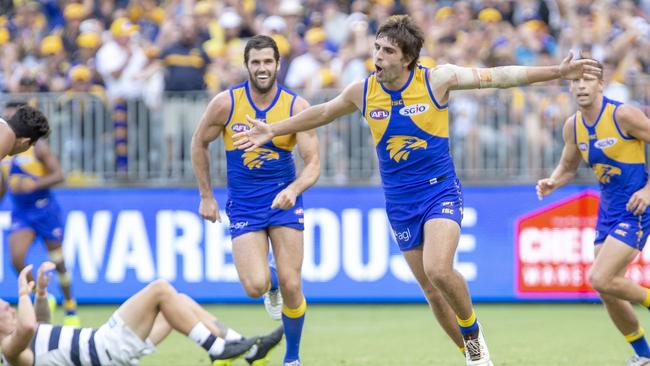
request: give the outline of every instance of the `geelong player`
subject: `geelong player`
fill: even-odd
[[[582,158],[590,165],[598,179],[601,192],[595,240],[595,259],[589,278],[592,287],[598,291],[612,321],[635,351],[635,355],[627,365],[650,365],[650,349],[631,304],[640,304],[650,309],[650,290],[638,285],[624,276],[629,264],[643,249],[650,231],[650,215],[648,208],[650,201],[650,188],[645,159],[645,144],[650,143],[650,120],[637,108],[603,97],[603,79],[577,78],[571,82],[571,89],[578,106],[577,112],[565,121],[563,132],[565,145],[558,165],[550,177],[539,181],[537,185],[537,193],[540,199],[573,180]]]
[[[49,325],[49,308],[45,297],[48,279],[46,271],[53,269],[55,265],[49,261],[39,267],[38,285],[27,279],[33,265],[26,266],[20,273],[18,280],[19,299],[16,312],[6,301],[0,300],[0,364],[11,366],[123,366],[136,365],[142,356],[152,353],[156,347],[173,329],[187,336],[208,352],[214,366],[230,366],[234,360],[250,351],[249,357],[264,358],[269,349],[281,341],[282,337],[281,327],[265,337],[244,338],[234,330],[226,328],[192,299],[179,293],[165,280],[154,281],[122,304],[106,323],[97,329]],[[37,294],[34,307],[30,298],[35,286]]]
[[[599,76],[600,71],[591,60],[572,61],[570,55],[560,65],[544,67],[527,67],[513,66],[484,69],[466,68],[453,65],[442,65],[433,69],[428,69],[416,64],[425,38],[423,32],[409,16],[391,16],[378,30],[374,46],[374,61],[376,69],[366,80],[351,84],[337,97],[325,103],[313,106],[285,121],[267,125],[251,118],[254,128],[234,136],[237,147],[250,151],[279,136],[315,128],[327,124],[339,117],[360,110],[369,124],[376,147],[386,199],[386,210],[400,248],[442,327],[465,354],[467,365],[491,365],[490,356],[474,311],[466,282],[460,274],[453,269],[453,259],[459,240],[463,203],[461,185],[455,173],[449,149],[448,108],[449,92],[456,89],[505,88],[560,78],[569,79]]]
[[[243,287],[249,296],[256,298],[266,293],[265,304],[273,318],[282,319],[287,341],[284,365],[299,365],[299,348],[307,304],[301,288],[301,268],[303,260],[303,211],[301,194],[316,182],[320,173],[319,146],[314,130],[277,137],[265,144],[245,152],[237,149],[233,144],[233,134],[251,128],[245,116],[252,115],[270,126],[308,108],[307,102],[275,81],[280,64],[278,47],[272,38],[262,35],[251,38],[246,45],[243,58],[250,77],[247,81],[215,96],[208,106],[192,139],[192,161],[201,196],[199,212],[202,217],[213,222],[220,219],[218,205],[213,195],[209,171],[208,145],[222,133],[227,156],[228,198],[225,209],[229,217],[234,261]],[[296,178],[292,150],[296,144],[304,164],[301,174]],[[277,271],[268,265],[269,238],[272,245]],[[285,303],[280,302],[278,287]]]

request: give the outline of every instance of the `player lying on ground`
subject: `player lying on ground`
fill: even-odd
[[[234,359],[246,355],[246,360],[253,365],[265,364],[267,353],[281,341],[283,334],[281,327],[266,336],[247,338],[219,323],[215,317],[186,295],[180,294],[165,280],[155,280],[123,303],[105,324],[98,329],[51,325],[46,323],[49,319],[49,309],[46,298],[46,291],[48,280],[46,273],[54,268],[54,263],[46,262],[39,269],[36,300],[33,306],[30,296],[35,286],[34,281],[27,281],[27,274],[33,269],[31,264],[20,272],[18,280],[18,304],[16,312],[6,301],[0,300],[0,363],[15,366],[41,366],[68,365],[73,366],[132,365],[137,364],[140,357],[152,353],[157,345],[174,329],[189,337],[206,350],[215,366],[230,365]]]

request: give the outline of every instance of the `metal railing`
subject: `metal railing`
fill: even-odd
[[[191,136],[211,96],[201,92],[165,95],[160,104],[144,100],[130,100],[110,104],[103,96],[95,94],[65,94],[0,95],[0,107],[7,100],[34,100],[49,118],[53,129],[50,141],[52,149],[58,157],[71,185],[122,184],[147,185],[193,185],[194,181],[190,155]],[[550,86],[521,89],[453,92],[450,104],[450,143],[458,174],[466,184],[513,183],[530,183],[550,173],[558,162],[563,145],[562,127],[566,118],[574,113],[572,98],[565,87]],[[373,142],[367,124],[358,112],[318,129],[320,142],[322,171],[319,185],[379,184],[379,175]],[[210,145],[212,178],[215,185],[224,185],[226,177],[226,162],[222,139]],[[314,104],[329,100],[339,93],[334,90],[324,90],[315,95],[306,97]],[[579,180],[593,183],[592,174],[583,164],[578,175]],[[649,105],[647,97],[635,99],[642,105]]]

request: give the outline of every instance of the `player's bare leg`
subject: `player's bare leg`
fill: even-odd
[[[443,295],[456,314],[459,327],[464,339],[466,360],[468,366],[491,365],[488,349],[483,338],[482,331],[473,309],[471,300],[466,282],[460,273],[453,268],[453,261],[460,236],[460,228],[457,222],[447,219],[431,219],[425,223],[424,230],[423,257],[423,267],[426,275],[432,283]]]
[[[179,294],[166,280],[156,280],[127,300],[116,312],[123,322],[142,340],[146,341],[154,329],[154,325],[159,313],[163,314],[165,320],[170,327],[189,337],[206,350],[215,362],[222,360],[229,363],[234,359],[241,356],[249,350],[251,346],[257,342],[257,338],[229,342],[217,337],[220,333],[217,327],[211,322],[205,324],[195,312],[187,310],[187,298]],[[159,343],[164,329],[161,324],[154,335]]]
[[[148,337],[154,345],[160,344],[170,333],[173,329],[169,323],[168,323],[163,314],[159,312],[157,316],[154,321],[151,332]]]
[[[631,261],[639,254],[638,250],[609,235],[599,250],[599,254],[595,259],[589,276],[589,280],[593,288],[601,294],[609,295],[636,304],[641,304],[646,307],[650,307],[650,290],[643,287],[624,277],[625,270]]]
[[[299,349],[307,304],[302,291],[302,284],[301,271],[304,253],[303,232],[294,228],[284,227],[271,227],[269,230],[278,272],[280,287],[284,303],[282,311],[282,317],[287,345],[284,361],[285,365],[299,360]]]
[[[443,329],[461,351],[464,351],[464,343],[462,335],[458,327],[455,313],[442,294],[432,283],[426,275],[424,271],[422,254],[423,250],[421,246],[417,248],[403,252],[404,257],[419,284],[436,319]]]
[[[617,298],[617,297],[603,293],[599,294],[611,320],[634,350],[635,356],[630,360],[630,364],[636,361],[642,361],[650,362],[650,348],[645,337],[644,331],[641,327],[632,305],[629,301]],[[627,267],[627,265],[619,269],[619,271],[615,276],[624,278]],[[603,245],[597,245],[595,248],[595,259],[601,255]]]
[[[26,256],[29,249],[35,239],[35,232],[30,229],[25,229],[17,231],[11,233],[8,238],[11,258],[12,260],[12,264],[17,273],[20,273],[25,266],[26,266],[25,261]],[[27,281],[30,282],[34,280],[31,272],[27,274]]]
[[[259,298],[269,290],[270,278],[270,272],[268,262],[268,255],[269,245],[267,231],[254,231],[238,236],[232,240],[232,250],[234,261],[239,277],[241,283],[247,295],[253,298]]]

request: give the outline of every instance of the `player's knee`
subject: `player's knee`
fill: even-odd
[[[283,276],[279,278],[280,287],[284,293],[292,294],[296,294],[296,295],[301,293],[301,279],[299,274],[292,276]]]
[[[270,284],[270,280],[265,281],[258,279],[247,278],[241,280],[242,285],[245,291],[249,297],[254,298],[258,298],[262,296],[265,292],[269,290]]]
[[[166,280],[162,279],[158,279],[154,281],[148,286],[151,292],[152,291],[158,295],[165,295],[176,292],[172,285]]]
[[[589,282],[592,287],[597,291],[602,294],[608,294],[611,289],[611,278],[610,278],[597,271],[592,270],[589,275]]]
[[[432,266],[425,269],[426,274],[430,281],[438,288],[446,284],[450,283],[450,279],[453,274],[453,270],[448,269],[441,266]]]

